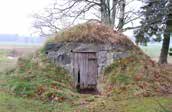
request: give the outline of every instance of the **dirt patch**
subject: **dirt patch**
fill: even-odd
[[[97,89],[92,89],[94,88],[90,89],[81,89],[77,91],[81,94],[86,94],[97,95],[101,95],[100,91]]]

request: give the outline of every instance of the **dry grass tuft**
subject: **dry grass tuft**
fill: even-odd
[[[93,43],[108,43],[124,45],[130,45],[130,46],[134,45],[126,36],[119,32],[112,29],[112,28],[105,25],[99,22],[91,21],[87,22],[86,23],[77,25],[64,30],[65,31],[60,32],[57,34],[55,36],[52,41],[59,42],[76,42]]]
[[[105,69],[105,73],[104,77],[103,82],[105,85],[105,94],[112,95],[118,95],[115,97],[119,100],[120,99],[139,96],[147,97],[167,94],[171,94],[172,90],[172,76],[170,70],[167,70],[167,67],[162,67],[162,65],[160,65],[151,60],[148,56],[144,54],[138,49],[139,50],[132,50],[131,52],[132,56],[124,59],[121,59],[114,61],[114,63]]]

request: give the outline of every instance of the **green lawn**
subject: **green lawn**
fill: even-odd
[[[13,58],[15,59],[9,59],[8,56],[9,52],[10,54],[10,50],[3,50],[5,49],[2,50],[1,48],[0,53],[0,72],[1,72],[14,68],[16,63],[17,59]]]
[[[53,107],[49,104],[44,104],[41,102],[33,100],[20,98],[21,97],[15,97],[6,93],[0,93],[0,112],[49,112],[52,108]]]
[[[162,45],[160,44],[151,44],[147,46],[140,46],[141,49],[149,56],[153,59],[153,60],[158,61],[160,54]],[[168,54],[168,61],[171,65],[172,61],[172,56],[169,56]]]
[[[94,112],[170,112],[172,104],[172,97],[168,98],[164,97],[148,97],[146,98],[137,98],[129,99],[120,101],[116,101],[112,99],[114,98],[108,98],[104,100],[100,100],[95,103],[97,104],[93,103],[93,105],[94,105],[92,109],[90,109]]]
[[[144,46],[140,46],[143,51],[152,58],[157,57],[159,57],[161,49],[161,45],[159,44],[151,44],[153,45]]]
[[[89,112],[87,111],[94,112],[139,112],[171,112],[170,110],[172,106],[172,98],[160,97],[152,98],[154,97],[144,98],[131,99],[120,101],[115,101],[110,98],[101,98],[95,99],[95,102],[91,102],[91,105],[88,107],[83,105],[78,105],[78,107],[65,103],[50,103],[52,102],[46,103],[38,100],[34,100],[18,97],[17,97],[10,95],[9,94],[0,92],[0,112],[76,112],[73,110],[79,110],[82,112]],[[162,107],[160,106],[161,104],[162,106]]]

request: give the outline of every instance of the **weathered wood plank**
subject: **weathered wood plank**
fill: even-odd
[[[97,62],[96,53],[91,53],[93,52],[89,53],[80,53],[76,52],[78,53],[73,53],[73,61],[72,59],[73,67],[73,73],[75,81],[75,85],[80,85],[80,89],[88,88],[89,86],[94,87],[96,86],[97,82],[97,77],[98,73]]]
[[[87,82],[88,80],[89,86],[93,87],[91,86],[96,86],[97,84],[98,69],[97,67],[99,67],[97,65],[97,61],[96,54],[89,54],[89,58],[88,63],[89,67],[88,65],[89,68],[88,69],[89,73],[88,71],[88,77]]]

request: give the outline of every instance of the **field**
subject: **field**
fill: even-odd
[[[157,61],[158,61],[161,49],[161,47],[162,45],[158,43],[159,44],[150,44],[147,46],[140,46],[143,51],[154,60]],[[168,61],[171,65],[172,63],[172,56],[169,56],[168,54]]]
[[[25,55],[30,55],[28,54],[32,53],[37,50],[40,46],[32,46],[16,45],[0,45],[0,72],[5,70],[6,69],[10,69],[14,67],[15,67],[16,62],[18,58],[19,57]]]
[[[24,55],[28,55],[33,52],[39,48],[39,46],[0,46],[0,112],[89,112],[122,112],[171,112],[172,108],[172,96],[149,97],[145,98],[143,97],[118,100],[116,98],[108,97],[110,98],[105,98],[101,96],[97,95],[89,95],[81,94],[78,99],[77,97],[75,102],[46,102],[39,100],[35,99],[16,96],[14,94],[10,93],[8,93],[4,88],[5,79],[10,77],[4,75],[5,72],[12,69],[16,67],[17,58]],[[142,47],[143,51],[151,57],[157,61],[158,57],[160,50],[160,46],[152,46],[150,47]],[[170,56],[169,62],[172,63],[171,58]],[[88,109],[83,109],[86,108]]]

